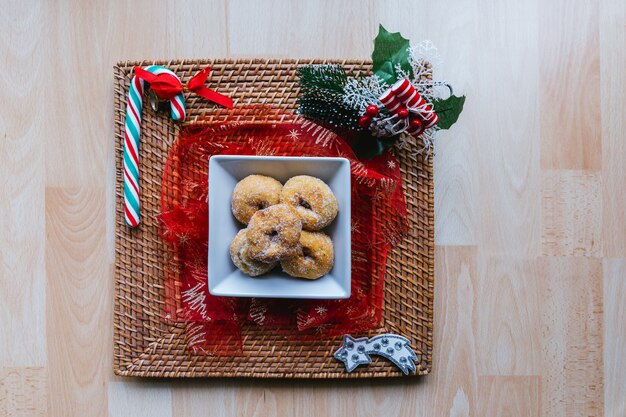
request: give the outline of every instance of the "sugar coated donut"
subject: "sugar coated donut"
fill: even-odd
[[[244,224],[248,224],[252,216],[258,211],[279,203],[280,195],[282,188],[281,183],[273,178],[260,175],[250,175],[238,182],[233,191],[231,203],[233,214],[237,220]]]
[[[282,260],[281,263],[282,269],[288,274],[295,277],[310,279],[317,279],[327,274],[332,269],[334,261],[334,249],[332,240],[329,236],[321,232],[312,232],[302,231],[300,239],[300,244],[302,248],[302,254],[294,257]]]
[[[232,260],[236,267],[249,276],[258,276],[267,273],[276,266],[276,263],[265,263],[252,259],[249,255],[249,247],[247,239],[247,229],[241,229],[231,243],[230,248],[230,255]]]
[[[253,259],[264,262],[274,262],[287,257],[294,256],[300,252],[299,240],[302,229],[302,222],[296,210],[292,207],[286,204],[277,204],[256,212],[252,217],[249,223],[247,237],[250,255]]]
[[[282,190],[280,197],[280,202],[291,205],[295,208],[302,219],[304,229],[311,231],[319,230],[330,224],[336,218],[338,211],[338,206],[337,199],[328,185],[321,180],[311,176],[302,175],[293,177],[286,182]]]

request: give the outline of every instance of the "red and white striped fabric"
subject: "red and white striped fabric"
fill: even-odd
[[[405,78],[396,82],[390,89],[396,98],[400,103],[405,105],[409,112],[418,116],[423,125],[423,129],[427,129],[436,125],[439,119],[437,115],[432,108],[421,96],[410,82],[409,80]]]
[[[401,102],[399,101],[391,87],[383,93],[379,99],[381,102],[387,109],[391,113],[397,115],[400,110],[404,109]]]

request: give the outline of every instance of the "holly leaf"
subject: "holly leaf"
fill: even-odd
[[[378,34],[374,41],[374,49],[372,54],[373,72],[388,84],[393,84],[398,78],[396,71],[396,64],[399,64],[401,68],[409,74],[413,73],[412,72],[408,59],[409,40],[402,37],[399,32],[393,33],[389,32],[380,24]]]
[[[439,117],[439,121],[437,125],[440,129],[448,129],[457,121],[460,114],[462,112],[465,100],[465,96],[459,97],[453,95],[443,100],[434,100],[432,104],[434,110]]]

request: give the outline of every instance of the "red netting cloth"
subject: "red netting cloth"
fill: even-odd
[[[374,159],[365,161],[358,160],[346,140],[331,131],[309,121],[262,107],[248,107],[229,112],[223,122],[190,125],[183,130],[171,148],[164,172],[162,187],[162,212],[160,218],[163,228],[163,236],[171,249],[169,266],[166,270],[166,292],[165,317],[167,321],[186,323],[187,344],[191,352],[230,355],[241,352],[240,327],[245,324],[276,328],[291,328],[290,334],[295,338],[320,339],[347,333],[353,334],[378,328],[381,322],[385,267],[388,252],[401,238],[406,229],[406,209],[398,164],[390,151]],[[207,289],[208,205],[208,162],[210,157],[217,154],[344,157],[351,161],[352,193],[352,296],[345,300],[299,300],[217,297],[210,295]],[[241,121],[244,112],[248,121]]]

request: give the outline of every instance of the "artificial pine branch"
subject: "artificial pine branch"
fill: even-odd
[[[299,68],[301,92],[298,98],[299,113],[311,119],[328,123],[337,127],[353,129],[361,129],[358,124],[359,114],[357,110],[346,105],[343,98],[344,90],[348,78],[343,67],[339,65],[307,65]]]

